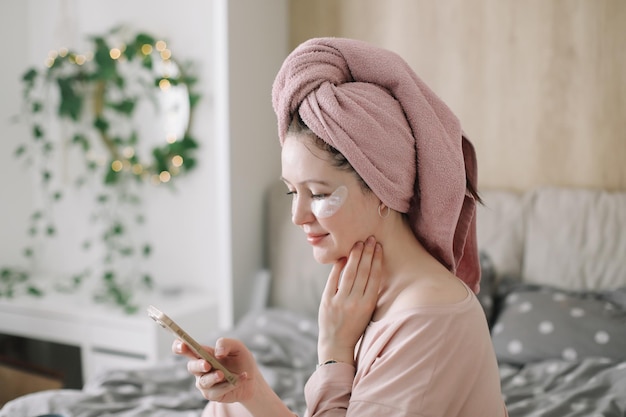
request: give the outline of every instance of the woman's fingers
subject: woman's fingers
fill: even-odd
[[[175,354],[185,356],[191,359],[197,359],[198,357],[184,342],[179,339],[175,339],[172,344],[172,352]],[[212,355],[215,356],[214,349],[207,346],[203,346],[204,349]]]
[[[204,374],[211,371],[212,367],[206,360],[198,358],[198,357],[185,343],[178,339],[176,339],[172,345],[172,352],[176,354],[185,356],[190,359],[187,363],[187,368],[189,372],[197,376]],[[209,353],[213,354],[213,349],[208,347],[204,347]]]
[[[380,244],[378,244],[372,235],[364,242],[357,242],[352,249],[347,262],[338,287],[340,293],[345,296],[353,295],[362,296],[366,293],[367,288],[375,287],[377,292],[378,288],[377,283],[380,277],[382,258],[382,252]],[[376,274],[372,273],[375,266]],[[370,285],[372,280],[377,281]],[[375,250],[379,248],[378,252]]]
[[[346,259],[342,258],[341,260],[334,264],[327,280],[323,293],[323,297],[327,298],[327,299],[335,295],[338,289],[340,279],[342,271],[346,264]]]
[[[202,359],[198,359],[194,360],[189,360],[187,363],[187,368],[189,372],[195,375],[199,375],[204,374],[211,371],[212,367],[206,360]]]
[[[358,264],[357,270],[351,293],[357,296],[363,296],[370,280],[378,278],[373,276],[372,266],[376,244],[374,237],[370,236],[365,242]]]
[[[368,279],[364,291],[364,295],[369,298],[378,299],[378,294],[382,280],[382,258],[383,252],[381,243],[375,243],[372,261]]]
[[[337,294],[346,297],[351,293],[355,281],[359,266],[360,261],[364,246],[363,242],[357,242],[352,248],[347,261],[340,278]]]

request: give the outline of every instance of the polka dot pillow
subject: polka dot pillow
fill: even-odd
[[[547,359],[562,359],[574,361],[586,357],[604,357],[620,361],[626,360],[626,310],[619,304],[600,294],[586,294],[570,293],[549,287],[536,286],[516,288],[510,291],[502,301],[497,319],[492,329],[492,338],[498,361],[519,364]],[[617,291],[626,292],[626,288]]]

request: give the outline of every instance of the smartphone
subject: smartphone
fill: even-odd
[[[149,316],[162,327],[171,331],[175,336],[181,340],[199,357],[210,363],[213,369],[222,371],[226,379],[230,384],[235,385],[237,381],[237,376],[224,367],[217,359],[204,349],[201,346],[201,345],[164,313],[159,310],[154,306],[150,305],[147,310]]]

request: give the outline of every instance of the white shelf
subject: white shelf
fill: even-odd
[[[83,379],[87,381],[101,371],[117,368],[138,368],[153,365],[171,355],[173,336],[150,319],[146,312],[147,305],[152,304],[167,314],[201,342],[213,331],[217,329],[218,306],[212,295],[204,291],[189,291],[176,295],[166,296],[155,293],[145,294],[139,303],[140,307],[136,314],[127,315],[118,308],[93,302],[90,294],[81,293],[69,294],[50,293],[40,298],[25,296],[13,299],[0,299],[0,334],[5,334],[76,346],[80,347]]]

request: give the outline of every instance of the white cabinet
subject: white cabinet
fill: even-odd
[[[216,319],[218,311],[216,300],[205,291],[190,291],[176,296],[162,296],[154,294],[145,294],[139,303],[141,307],[136,314],[128,315],[113,307],[99,304],[92,301],[88,293],[67,294],[49,293],[44,298],[22,297],[12,300],[0,299],[0,334],[5,334],[76,346],[80,347],[83,377],[84,382],[106,369],[138,368],[155,364],[171,355],[172,334],[155,323],[146,313],[147,306],[152,304],[167,314],[200,342],[208,341],[208,336],[217,329]]]

